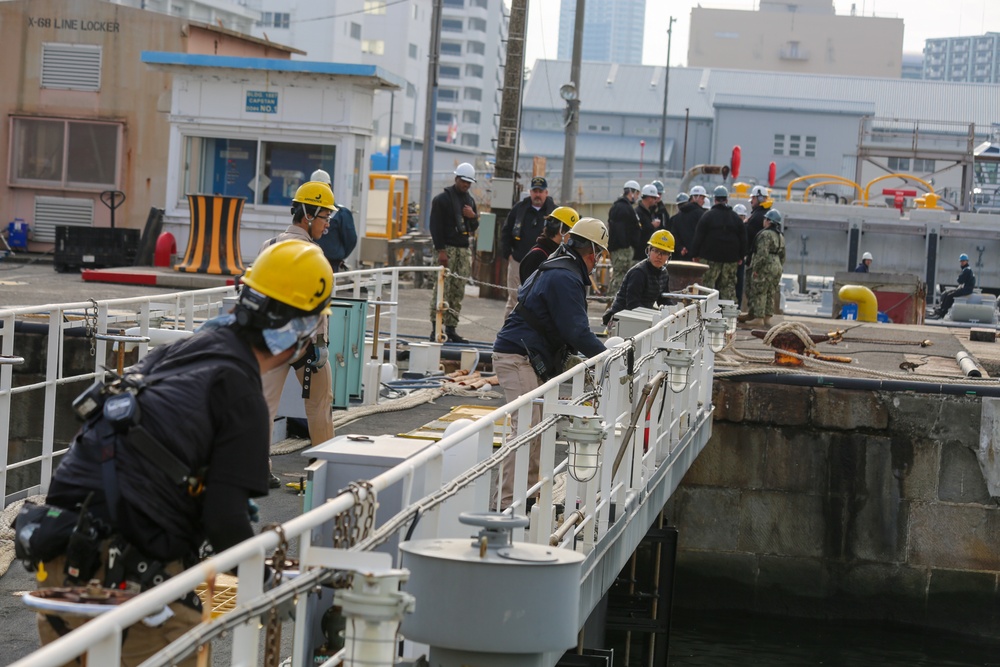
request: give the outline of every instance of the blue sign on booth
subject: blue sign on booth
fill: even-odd
[[[277,113],[278,103],[278,92],[256,91],[247,91],[246,96],[246,112],[266,113],[273,114]]]

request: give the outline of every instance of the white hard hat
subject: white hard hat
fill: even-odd
[[[330,176],[328,172],[322,169],[316,169],[312,174],[309,180],[312,181],[324,183],[331,186],[332,181]]]
[[[769,197],[769,193],[766,187],[759,185],[757,185],[752,188],[750,196],[755,197],[759,199],[766,199]]]
[[[469,183],[476,183],[476,177],[475,168],[469,163],[461,163],[455,168],[454,175]]]
[[[634,180],[629,180],[624,184],[623,188],[626,190],[631,190],[640,191],[640,186],[638,182]]]
[[[745,205],[741,204],[737,204],[732,208],[736,214],[740,216],[747,216],[748,214],[747,210]]]
[[[648,184],[643,186],[642,185],[641,194],[644,197],[656,197],[660,195],[655,185]]]
[[[873,257],[871,253],[869,252],[865,252],[862,256],[862,261],[867,260],[872,260],[873,262]]]
[[[705,188],[701,185],[697,185],[692,187],[689,193],[690,196],[707,196],[707,192]]]
[[[598,219],[586,217],[579,220],[571,229],[569,235],[586,239],[606,250],[608,245],[609,236],[607,228],[604,222]]]

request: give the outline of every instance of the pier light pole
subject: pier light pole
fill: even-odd
[[[672,26],[676,19],[671,16],[668,22],[668,45],[663,98],[663,104],[660,134],[659,174],[661,178],[665,178],[665,146],[667,119],[667,105],[669,84],[670,59],[672,35]]]

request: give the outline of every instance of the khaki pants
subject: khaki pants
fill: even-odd
[[[508,403],[537,388],[541,384],[525,355],[498,353],[493,353],[493,366]],[[515,459],[511,456],[504,461],[501,494],[501,508],[507,507],[513,500]],[[528,489],[538,481],[540,456],[540,438],[534,438],[529,445]],[[532,407],[532,422],[529,427],[541,422],[542,409],[539,404]],[[517,412],[511,415],[511,438],[518,433],[518,423]]]
[[[508,317],[516,305],[517,301],[517,291],[521,284],[519,272],[520,263],[511,256],[508,260],[507,265],[507,272],[506,283],[508,290],[507,300],[505,305],[504,320]]]
[[[121,667],[136,667],[177,639],[201,621],[201,613],[176,601],[168,606],[174,615],[157,627],[149,627],[141,621],[129,627],[124,634],[121,655]],[[43,565],[48,574],[47,579],[39,584],[39,588],[60,587],[64,585],[65,556],[59,556]],[[37,623],[40,640],[43,646],[56,640],[61,636],[45,615],[37,614]],[[67,630],[72,630],[84,624],[89,618],[58,613],[53,615],[62,621]],[[184,569],[180,561],[168,563],[165,569],[171,575],[180,573]],[[183,667],[195,667],[197,658],[196,654],[177,664]],[[67,667],[87,664],[82,656],[80,661],[67,662]],[[103,580],[104,576],[103,564],[94,577]]]
[[[312,370],[310,396],[304,400],[304,404],[310,438],[313,445],[318,445],[334,437],[332,413],[333,392],[332,385],[332,374],[329,362],[320,369]],[[282,390],[291,365],[282,365],[262,375],[263,393],[269,409],[270,422],[273,423],[278,411]],[[305,368],[296,369],[296,376],[301,386],[303,381]]]

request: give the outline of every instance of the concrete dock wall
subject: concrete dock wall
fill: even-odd
[[[1000,509],[990,497],[977,460],[981,406],[978,398],[843,390],[718,381],[713,394],[716,407],[713,437],[667,506],[667,515],[680,532],[675,604],[691,608],[720,608],[808,617],[882,620],[1000,638]]]

